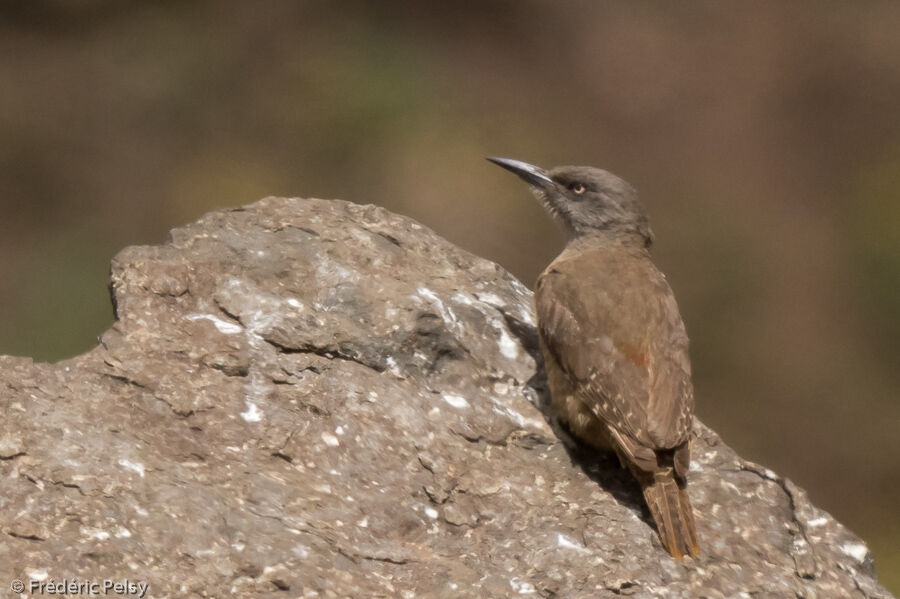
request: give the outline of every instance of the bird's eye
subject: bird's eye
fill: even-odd
[[[568,188],[576,194],[580,195],[584,193],[586,189],[582,183],[575,182],[570,184]]]

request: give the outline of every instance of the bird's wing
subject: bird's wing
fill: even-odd
[[[582,252],[556,261],[539,278],[535,297],[539,330],[544,346],[568,376],[580,398],[597,417],[606,423],[622,449],[639,459],[643,448],[656,450],[676,448],[688,440],[693,412],[693,399],[686,336],[673,294],[664,277],[648,259],[638,254],[617,257],[613,251]]]

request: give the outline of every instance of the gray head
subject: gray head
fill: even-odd
[[[594,235],[620,239],[624,242],[634,242],[649,248],[652,241],[652,234],[645,211],[638,198],[636,190],[624,180],[602,169],[583,166],[559,166],[548,171],[527,163],[507,158],[489,157],[488,160],[516,174],[530,184],[533,192],[550,214],[562,223],[571,238]]]

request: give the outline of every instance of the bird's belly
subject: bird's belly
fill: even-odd
[[[551,394],[551,404],[555,415],[569,430],[580,441],[597,448],[609,450],[613,449],[606,426],[578,397],[575,391],[570,384],[566,376],[549,353],[545,351],[545,362]]]
[[[552,402],[555,412],[568,428],[573,435],[583,442],[597,448],[611,450],[607,428],[574,394],[564,394],[553,393]]]

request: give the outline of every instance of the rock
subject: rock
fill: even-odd
[[[642,507],[638,488],[613,459],[575,448],[548,424],[529,290],[501,268],[451,245],[419,224],[376,207],[333,201],[268,198],[245,208],[208,214],[197,223],[175,230],[166,246],[126,248],[112,262],[111,287],[117,320],[89,353],[52,366],[14,357],[0,357],[4,421],[0,436],[0,562],[6,575],[26,583],[107,580],[149,584],[148,597],[493,597],[521,595],[568,597],[726,597],[754,595],[788,597],[889,597],[875,581],[871,556],[860,539],[809,502],[804,491],[771,471],[743,460],[699,422],[689,485],[703,547],[700,559],[679,563],[666,556]]]

